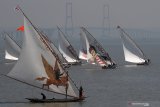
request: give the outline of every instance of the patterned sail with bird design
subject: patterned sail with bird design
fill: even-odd
[[[24,35],[22,48],[18,62],[15,65],[12,69],[7,75],[8,76],[17,80],[35,87],[61,94],[69,96],[76,97],[76,95],[71,85],[70,80],[69,78],[68,80],[67,72],[62,66],[60,61],[59,60],[58,56],[55,55],[50,49],[47,42],[40,34],[34,26],[30,21],[25,15],[23,12],[22,12],[24,16]],[[59,74],[59,79],[58,77]]]

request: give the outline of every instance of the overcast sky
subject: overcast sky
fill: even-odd
[[[40,27],[47,28],[59,26],[64,26],[65,24],[65,18],[66,16],[65,11],[66,7],[66,2],[72,2],[73,16],[73,22],[74,26],[102,27],[103,11],[103,6],[104,4],[108,4],[110,8],[110,18],[111,26],[113,27],[117,27],[115,26],[120,25],[126,28],[133,28],[152,29],[154,28],[159,29],[160,27],[160,0],[0,0],[0,27],[5,28],[11,27],[15,27],[20,25],[23,24],[23,19],[21,14],[14,11],[14,6],[15,8],[18,3],[24,11],[31,20],[35,25]]]

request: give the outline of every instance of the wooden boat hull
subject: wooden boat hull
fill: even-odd
[[[54,103],[59,102],[61,103],[66,102],[80,102],[84,100],[84,99],[75,98],[61,99],[53,99],[55,98],[51,99],[45,99],[31,98],[25,98],[28,100],[33,103],[52,103],[56,102]]]
[[[143,63],[139,63],[136,65],[149,65],[150,63],[150,59],[148,59]]]
[[[102,65],[102,69],[114,69],[118,66],[115,64],[111,65],[107,66],[109,67],[103,66]]]
[[[136,65],[149,65],[149,63],[139,63]]]
[[[81,65],[83,63],[80,61],[78,62],[68,62],[69,65]]]

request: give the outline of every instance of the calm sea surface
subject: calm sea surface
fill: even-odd
[[[123,53],[121,43],[119,39],[110,38],[109,41],[106,36],[105,38],[97,38],[100,40],[104,47],[109,53],[111,57],[118,65],[117,69],[112,69],[102,70],[101,68],[84,64],[80,66],[74,66],[70,68],[69,73],[73,80],[79,85],[83,85],[84,90],[87,97],[84,102],[68,103],[50,103],[38,104],[29,102],[24,98],[29,97],[36,97],[41,98],[40,92],[45,93],[48,98],[59,96],[53,93],[50,93],[27,85],[11,79],[0,75],[0,107],[143,107],[143,104],[149,104],[149,107],[160,107],[160,41],[160,37],[146,37],[136,38],[137,43],[139,44],[141,48],[144,52],[151,60],[151,64],[148,66],[139,66],[133,65],[124,61]],[[3,46],[3,41],[1,40],[1,52],[0,56],[1,60],[0,65],[0,72],[3,74],[7,74],[11,69],[14,66],[15,62],[10,63],[6,63],[3,60],[4,53]],[[77,48],[79,42],[75,42],[72,40]],[[63,98],[63,96],[60,97]]]

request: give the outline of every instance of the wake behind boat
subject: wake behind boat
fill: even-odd
[[[117,26],[118,31],[119,29],[121,39],[122,39],[123,50],[124,52],[125,61],[137,64],[138,65],[149,65],[150,61],[150,59],[148,59],[144,53],[132,38],[119,26]]]

